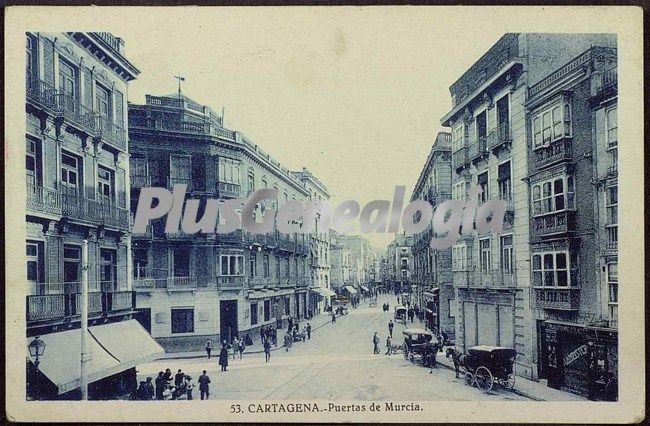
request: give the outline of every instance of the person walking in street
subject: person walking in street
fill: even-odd
[[[411,323],[413,323],[414,317],[414,309],[409,307],[407,313],[408,311],[408,316]]]
[[[165,384],[164,374],[161,370],[155,380],[155,396],[157,400],[162,400],[162,395],[164,390]]]
[[[269,339],[266,339],[263,344],[265,356],[265,362],[269,362],[271,354],[271,344]]]
[[[388,327],[390,338],[394,337],[393,336],[393,334],[394,324],[392,320],[393,319],[389,320]]]
[[[199,382],[200,398],[202,400],[207,399],[205,400],[209,399],[209,387],[210,379],[208,375],[206,374],[206,370],[203,370],[202,375],[199,377],[198,382]]]
[[[243,356],[244,351],[246,346],[244,341],[243,339],[239,341],[238,349],[239,355],[239,359],[241,360]]]
[[[154,387],[152,381],[152,377],[148,376],[144,384],[143,396],[143,400],[147,400],[149,401],[154,399],[155,398],[155,394]]]
[[[226,341],[224,340],[220,351],[219,360],[219,364],[221,367],[221,371],[227,371],[228,361],[229,356],[228,353],[228,346]]]
[[[311,331],[312,329],[310,323],[307,323],[306,328],[307,335],[307,339],[310,340],[311,335]]]
[[[292,342],[292,338],[288,330],[284,337],[284,343],[285,351],[288,352]]]
[[[288,331],[290,332],[293,328],[293,317],[289,317],[288,320]]]
[[[336,316],[335,312],[332,312],[331,322],[332,324],[336,323]]]
[[[167,368],[163,376],[165,384],[166,385],[170,384],[172,380],[172,373],[170,369],[168,368]]]
[[[233,360],[235,360],[239,350],[239,341],[237,337],[235,337],[232,344],[232,352]]]
[[[374,347],[373,350],[374,354],[380,354],[379,345],[380,339],[377,333],[378,332],[375,332],[373,338],[373,343]]]
[[[174,384],[176,388],[179,388],[181,385],[184,379],[184,374],[183,374],[181,369],[180,368],[174,378]]]
[[[214,345],[212,340],[208,338],[205,343],[205,348],[207,355],[208,359],[212,358],[211,357],[211,352]]]
[[[183,386],[185,393],[187,396],[187,400],[193,400],[193,398],[192,393],[195,386],[195,384],[191,376],[186,375],[185,378],[185,382],[184,380]]]
[[[392,343],[391,336],[390,336],[388,337],[387,338],[386,344],[387,348],[387,351],[385,355],[389,355],[390,357],[392,348]]]

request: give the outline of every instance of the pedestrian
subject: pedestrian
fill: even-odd
[[[237,337],[235,337],[232,344],[232,352],[233,360],[235,360],[238,352],[239,350],[239,341]]]
[[[292,340],[291,335],[287,332],[284,337],[284,341],[285,351],[288,352],[291,345]]]
[[[443,350],[444,343],[445,339],[441,330],[438,334],[437,339],[438,344],[437,347],[438,347],[440,352],[444,351]]]
[[[213,346],[214,345],[212,340],[208,338],[205,343],[205,348],[207,355],[208,359],[212,358],[211,357],[211,353]]]
[[[193,400],[193,398],[192,393],[195,386],[195,384],[191,376],[185,375],[185,380],[183,384],[184,391],[187,396],[187,400]]]
[[[266,332],[266,330],[264,326],[263,325],[260,329],[260,340],[263,345],[263,343],[265,338]]]
[[[336,315],[333,311],[331,321],[332,324],[336,323]]]
[[[145,400],[145,381],[140,381],[138,387],[135,391],[131,396],[130,399],[133,400]]]
[[[393,332],[394,324],[392,320],[393,319],[389,320],[388,327],[390,338],[394,337],[393,336]]]
[[[152,383],[153,378],[149,376],[148,378],[147,376],[145,383],[144,382],[143,400],[152,400],[155,398],[155,394],[154,387]]]
[[[412,324],[413,322],[414,316],[414,312],[412,308],[409,307],[407,313],[408,311],[408,317],[411,322]]]
[[[219,364],[221,367],[221,371],[227,371],[228,361],[229,356],[228,353],[228,346],[226,341],[224,340],[220,351],[219,360]]]
[[[267,362],[270,360],[271,352],[271,344],[269,339],[266,339],[264,342],[264,346],[263,344],[265,355],[265,362]]]
[[[386,344],[387,348],[387,351],[385,355],[391,355],[392,345],[392,341],[390,336],[388,337],[387,338]]]
[[[157,400],[162,400],[162,396],[164,389],[165,383],[164,374],[161,370],[155,380],[155,395]]]
[[[291,331],[293,328],[293,319],[294,318],[290,317],[288,319],[288,331]]]
[[[238,351],[239,353],[239,359],[241,360],[243,356],[244,351],[246,346],[244,341],[243,339],[239,341]]]
[[[310,340],[311,335],[311,331],[312,329],[310,324],[308,322],[306,328],[307,335],[307,339]]]
[[[253,342],[249,332],[247,332],[244,339],[247,346],[252,346],[253,344]]]
[[[174,378],[174,384],[176,388],[179,388],[182,383],[184,379],[184,374],[183,374],[181,369],[180,368]]]
[[[172,373],[170,369],[168,368],[167,368],[164,374],[164,379],[165,385],[167,385],[171,383],[172,379]]]
[[[377,333],[378,332],[375,332],[373,338],[373,342],[374,348],[373,350],[374,354],[380,354],[379,345],[380,339]]]
[[[210,379],[208,375],[206,374],[206,370],[203,370],[203,374],[199,377],[198,382],[199,382],[200,398],[202,400],[207,399],[205,400],[209,399],[209,387]]]

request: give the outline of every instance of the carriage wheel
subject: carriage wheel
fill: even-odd
[[[410,351],[409,354],[409,361],[412,363],[416,362],[415,361],[415,357],[414,352]]]
[[[489,392],[492,389],[494,381],[493,377],[490,371],[486,367],[482,366],[476,370],[475,377],[475,381],[478,388],[485,392]]]
[[[474,377],[471,373],[467,372],[465,374],[465,383],[470,386],[472,386],[473,385]]]
[[[513,389],[515,384],[515,375],[514,373],[510,373],[508,376],[506,381],[503,382],[505,382],[504,385],[507,389]]]

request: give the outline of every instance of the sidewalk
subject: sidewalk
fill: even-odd
[[[185,352],[170,352],[166,353],[157,360],[170,359],[193,359],[208,358],[204,349],[199,351]],[[310,321],[301,320],[301,328],[309,321],[312,326],[312,334],[320,328],[331,322],[331,317],[329,313],[314,316]],[[257,338],[256,341],[252,346],[247,346],[243,355],[245,358],[247,355],[260,354],[264,353],[262,344]],[[284,336],[284,330],[278,331],[278,346],[272,346],[271,351],[282,349],[282,340]],[[218,348],[213,349],[213,350],[213,358],[215,358],[215,350],[217,359],[219,357]]]
[[[515,385],[511,392],[538,401],[588,401],[588,399],[582,396],[548,387],[545,380],[539,381],[533,381],[516,375]],[[445,357],[446,349],[454,346],[448,346],[443,348],[443,352],[438,354],[436,360],[439,365],[454,371],[454,366],[452,361]],[[418,323],[423,323],[418,320]]]

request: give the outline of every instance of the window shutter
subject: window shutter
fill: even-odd
[[[122,93],[118,90],[114,90],[115,114],[115,122],[119,127],[124,128],[124,97]]]
[[[51,40],[43,38],[44,64],[44,81],[51,86],[54,86],[54,46]]]
[[[92,79],[92,75],[89,69],[84,67],[82,70],[83,79],[84,97],[83,102],[86,107],[93,109]]]

